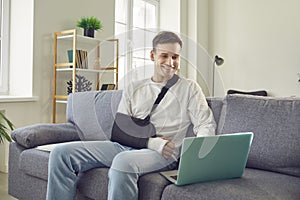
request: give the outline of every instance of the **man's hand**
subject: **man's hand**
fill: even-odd
[[[167,140],[168,140],[168,141],[163,148],[162,152],[162,156],[167,159],[168,159],[173,155],[175,147],[175,145],[169,138],[165,137],[161,137],[162,139]]]

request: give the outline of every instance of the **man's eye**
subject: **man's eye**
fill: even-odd
[[[168,55],[162,55],[163,58],[168,58]]]
[[[179,57],[177,56],[172,56],[172,59],[175,60]]]

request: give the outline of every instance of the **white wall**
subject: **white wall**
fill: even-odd
[[[177,32],[180,32],[180,0],[160,0],[160,4],[159,8],[160,18],[159,24],[161,28],[161,29],[166,30]],[[172,14],[169,13],[171,12]]]
[[[300,6],[300,1],[296,0],[289,0],[285,1],[277,0],[267,0],[263,1],[257,0],[188,0],[180,0],[180,13],[173,12],[175,18],[180,14],[180,28],[181,34],[186,36],[189,41],[196,42],[200,46],[208,50],[209,57],[213,59],[215,55],[219,55],[225,59],[225,63],[221,67],[217,67],[215,81],[215,92],[216,96],[225,96],[227,89],[235,89],[245,91],[250,91],[263,89],[268,91],[271,96],[300,96],[300,86],[298,74],[300,71],[300,59],[299,55],[300,37],[300,26],[297,25],[297,21],[300,17],[298,10]],[[212,75],[212,67],[210,62],[205,67],[202,62],[205,58],[205,54],[201,49],[190,48],[193,45],[185,44],[186,52],[183,52],[187,60],[192,62],[193,64],[183,62],[182,70],[184,74],[190,78],[197,80],[202,87],[206,95],[211,95]],[[167,22],[166,17],[161,25],[162,29]],[[162,18],[169,13],[161,13]],[[193,55],[197,51],[197,58]],[[166,0],[161,0],[165,3],[169,2]]]
[[[180,30],[181,34],[184,44],[183,50],[181,58],[181,64],[180,73],[185,76],[198,82],[202,88],[205,95],[209,96],[210,94],[209,88],[210,82],[211,72],[210,72],[212,63],[211,58],[207,51],[208,43],[208,0],[180,0]]]
[[[38,101],[28,102],[22,102],[0,103],[0,110],[4,110],[8,118],[14,123],[17,128],[22,126],[40,123],[47,123],[51,122],[52,106],[52,88],[53,66],[53,32],[58,31],[76,28],[76,21],[83,16],[95,16],[102,20],[104,27],[104,31],[96,33],[96,37],[100,39],[111,37],[114,32],[114,1],[96,0],[83,1],[79,0],[66,0],[62,1],[58,0],[44,1],[34,0],[34,7],[33,54],[33,95],[38,97]],[[19,30],[13,30],[12,34],[20,34],[24,36],[24,40],[31,40],[27,34],[23,34],[24,29],[20,28]],[[0,163],[0,165],[5,165],[4,167],[0,166],[0,168],[7,168],[7,163]],[[22,66],[19,66],[20,71],[17,72],[21,74]],[[24,13],[20,12],[21,18]],[[30,48],[26,50],[30,52]],[[78,29],[80,34],[82,32]],[[61,118],[65,117],[63,114]]]
[[[300,87],[297,74],[300,70],[300,58],[299,54],[300,38],[300,27],[297,21],[300,17],[299,9],[300,5],[300,0],[263,0],[209,0],[209,49],[210,55],[219,55],[224,57],[225,61],[224,65],[218,69],[219,74],[216,78],[216,94],[220,96],[224,94],[228,89],[232,88],[246,91],[262,89],[266,90],[273,96],[300,96]]]

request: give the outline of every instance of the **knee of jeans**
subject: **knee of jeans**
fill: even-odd
[[[66,160],[66,158],[68,158],[70,154],[69,151],[69,149],[67,145],[59,145],[57,146],[51,151],[49,159],[51,163],[52,160],[52,163],[57,163],[58,160]]]
[[[110,168],[108,173],[109,183],[109,190],[113,191],[113,189],[121,190],[120,189],[120,187],[124,188],[128,187],[128,186],[136,183],[138,179],[139,175],[138,173],[129,173],[125,171],[118,170],[111,168]],[[137,186],[132,186],[135,187]]]
[[[111,169],[121,172],[130,173],[138,173],[138,167],[133,156],[129,153],[131,152],[122,152],[115,156],[115,157],[113,160],[111,167]]]

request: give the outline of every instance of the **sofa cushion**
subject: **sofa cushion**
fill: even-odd
[[[75,93],[69,95],[67,107],[67,118],[68,122],[75,124],[77,130],[81,140],[109,140],[111,136],[111,132],[113,124],[114,118],[116,112],[122,95],[122,90],[116,91],[103,91],[83,92]],[[87,115],[83,115],[82,113],[88,113]]]
[[[26,150],[25,150],[21,153],[19,161],[19,169],[23,171],[27,174],[32,176],[37,177],[46,181],[47,181],[48,177],[48,162],[50,153],[48,152],[42,151],[35,149],[28,149]]]
[[[79,196],[91,199],[99,200],[103,200],[107,199],[108,187],[108,168],[95,168],[83,173],[79,174],[79,179],[77,185]],[[139,193],[139,199],[143,199],[160,200],[164,189],[164,188],[171,183],[168,181],[158,173],[152,173],[141,176],[138,181]]]
[[[206,182],[183,186],[177,186],[173,184],[166,187],[163,193],[162,200],[170,200],[168,199],[176,200],[180,200],[184,199],[189,200],[202,200],[215,199],[238,200],[242,199],[245,200],[275,200],[273,199],[282,200],[299,200],[300,194],[300,178],[283,174],[260,170],[246,168],[243,178],[223,180],[218,181]]]
[[[207,99],[208,104],[211,109],[213,113],[216,124],[218,125],[219,119],[222,109],[223,104],[223,100],[222,98],[210,97],[205,98]]]
[[[218,134],[241,132],[254,132],[254,137],[247,164],[248,167],[263,169],[294,175],[300,177],[300,115],[300,98],[281,98],[261,97],[246,95],[228,95],[224,100],[224,102],[220,119],[218,126]]]
[[[108,168],[94,168],[78,175],[77,189],[78,195],[82,197],[87,198],[98,200],[102,200],[107,199],[108,187]],[[20,156],[19,163],[19,167],[22,171],[28,175],[47,181],[48,175],[48,166],[49,152],[42,151],[35,149],[27,149],[22,152]],[[150,173],[140,177],[138,183],[139,191],[139,195],[141,199],[159,200],[166,185],[171,184],[167,180],[158,173]]]
[[[139,192],[139,199],[160,200],[162,196],[163,190],[164,190],[166,186],[170,184],[171,183],[158,173],[150,173],[140,177],[138,182]]]
[[[96,200],[105,200],[107,199],[108,189],[108,168],[95,168],[79,174],[79,178],[77,184],[77,193],[78,193],[86,198],[88,198]]]
[[[55,143],[72,141],[79,140],[78,134],[76,130],[74,125],[70,123],[64,123],[62,124],[37,124],[15,129],[11,134],[12,138],[19,144],[24,147],[28,148],[32,148],[41,145]]]

